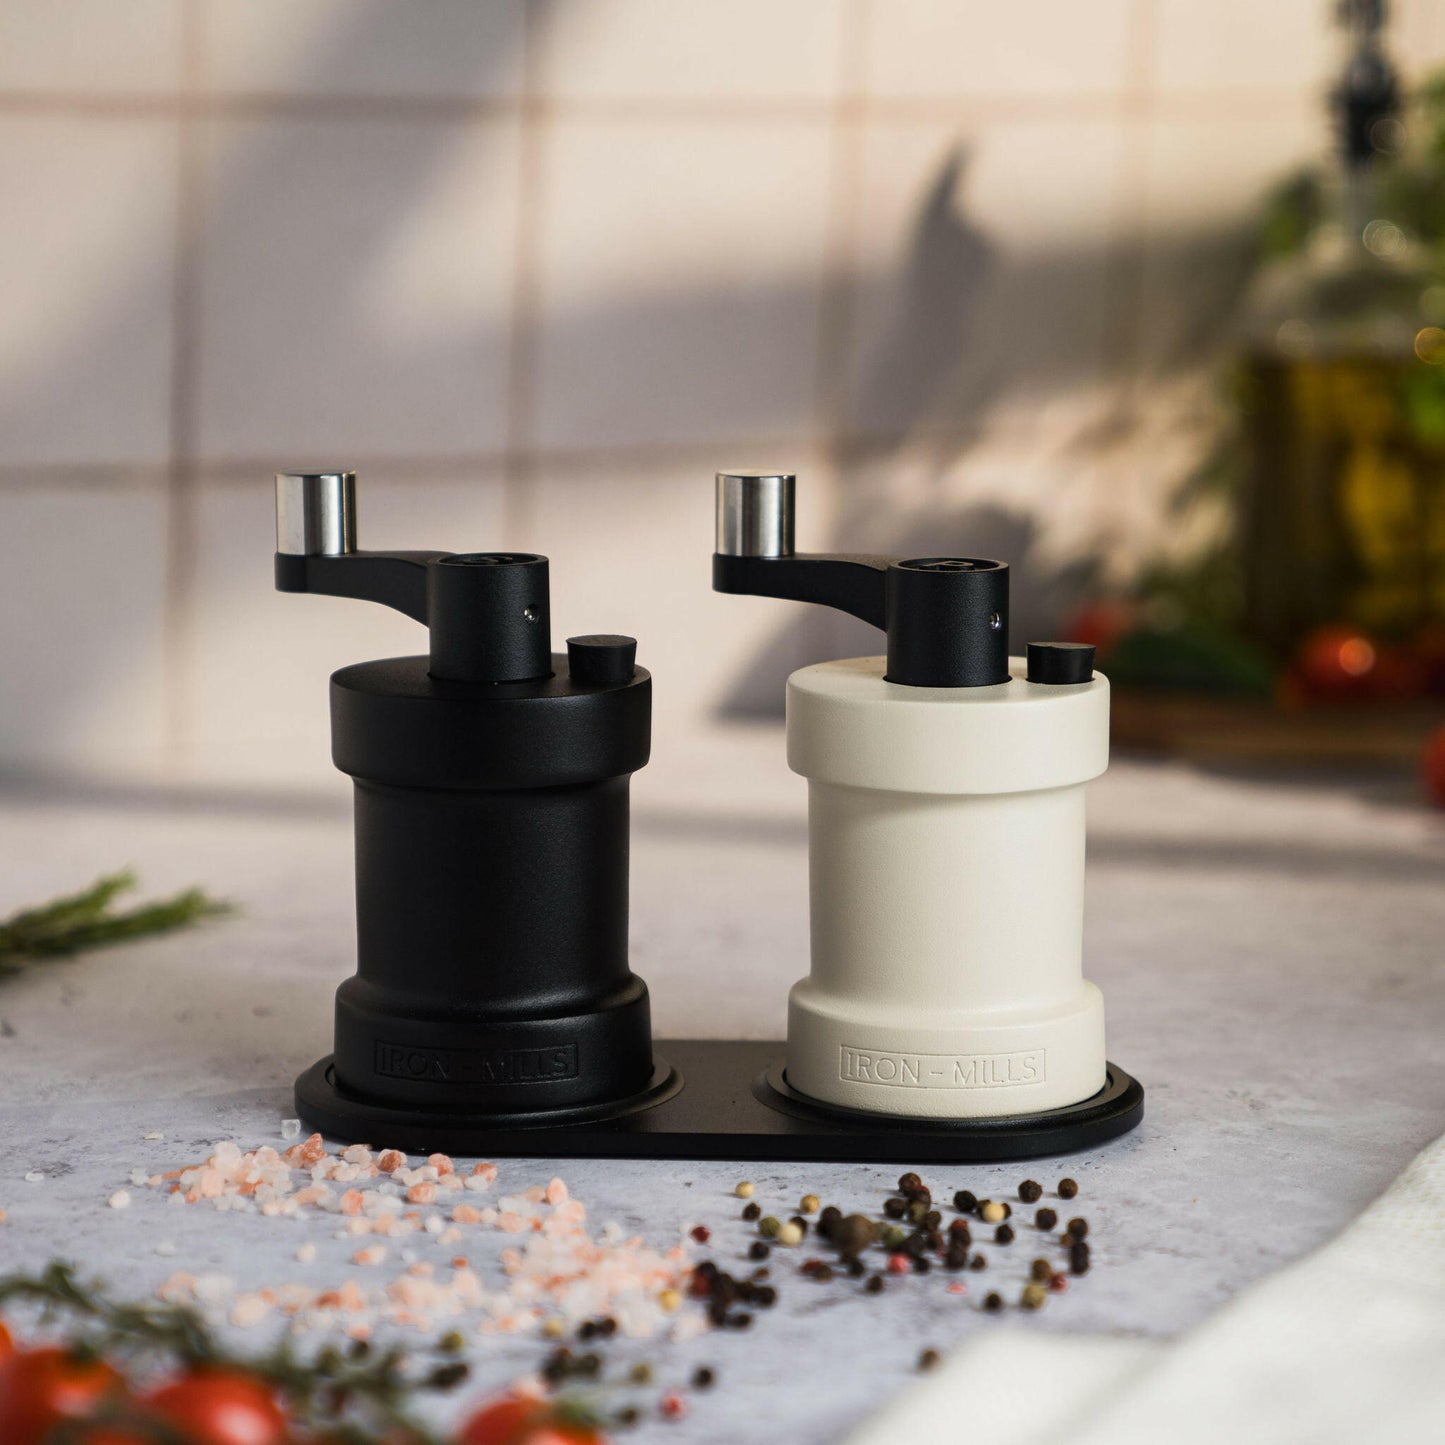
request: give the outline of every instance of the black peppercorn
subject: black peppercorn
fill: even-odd
[[[994,1292],[990,1292],[985,1298],[983,1302],[983,1308],[989,1312],[999,1312],[1003,1307],[1003,1301],[1000,1295]]]
[[[1079,1193],[1079,1187],[1076,1181],[1067,1177],[1060,1180],[1057,1187],[1057,1192],[1062,1199],[1072,1199]]]
[[[799,1226],[800,1230],[806,1234],[809,1227],[809,1221],[804,1217],[800,1215],[796,1215],[791,1218],[789,1222]]]
[[[960,1240],[966,1243],[971,1239],[971,1229],[967,1221],[963,1219],[955,1219],[949,1225],[948,1234],[951,1239]]]
[[[1025,1180],[1020,1184],[1018,1192],[1022,1203],[1034,1203],[1041,1198],[1043,1191],[1040,1184],[1032,1180]]]
[[[941,1356],[937,1350],[929,1348],[923,1351],[920,1355],[918,1363],[919,1370],[926,1371],[934,1368],[941,1362]]]
[[[1057,1212],[1045,1206],[1037,1211],[1035,1217],[1035,1224],[1040,1230],[1051,1231],[1057,1223]]]
[[[1088,1222],[1082,1218],[1074,1218],[1069,1221],[1066,1227],[1067,1233],[1073,1240],[1082,1240],[1087,1237],[1089,1230]]]
[[[623,1428],[633,1428],[640,1422],[640,1411],[635,1407],[628,1406],[620,1410],[615,1417],[615,1424]]]
[[[964,1214],[970,1214],[974,1212],[978,1203],[977,1197],[970,1191],[960,1190],[953,1196],[953,1202],[955,1209]]]
[[[1012,1242],[1015,1236],[1013,1228],[1007,1224],[1000,1224],[995,1231],[994,1239],[997,1244],[1008,1244]]]
[[[842,1219],[841,1211],[831,1205],[824,1208],[819,1217],[817,1228],[819,1233],[825,1238],[831,1240],[834,1228]]]
[[[897,1185],[898,1192],[905,1196],[909,1196],[922,1188],[923,1184],[920,1176],[915,1172],[910,1171],[903,1174],[899,1179]]]
[[[929,1210],[924,1215],[922,1221],[923,1225],[931,1231],[936,1230],[941,1226],[942,1221],[942,1217],[940,1212],[936,1210]]]
[[[715,1382],[715,1372],[709,1367],[703,1366],[695,1370],[692,1377],[692,1386],[699,1389],[709,1389]]]
[[[921,1274],[929,1272],[931,1268],[931,1260],[925,1255],[918,1255],[913,1260],[913,1267],[916,1272]]]
[[[957,1270],[965,1268],[968,1262],[968,1245],[965,1241],[952,1243],[948,1247],[944,1259],[945,1267],[951,1270]]]
[[[752,1315],[744,1311],[739,1311],[727,1318],[726,1323],[728,1327],[736,1329],[746,1329],[752,1324]]]
[[[762,1285],[753,1293],[753,1303],[764,1308],[770,1308],[775,1304],[777,1296],[774,1288],[767,1285]]]
[[[755,1202],[750,1202],[744,1206],[741,1215],[742,1219],[749,1222],[753,1222],[757,1220],[761,1217],[761,1206]]]
[[[759,1240],[751,1244],[748,1251],[750,1259],[762,1261],[770,1256],[770,1246],[763,1241]]]
[[[1071,1246],[1069,1258],[1070,1269],[1073,1274],[1080,1275],[1087,1273],[1090,1267],[1090,1252],[1087,1243],[1080,1241]]]
[[[889,1197],[884,1201],[883,1210],[886,1217],[893,1219],[899,1219],[903,1217],[908,1206],[906,1201],[900,1197]]]
[[[984,1270],[987,1266],[987,1258],[980,1253],[973,1255],[969,1262],[969,1268],[973,1271],[979,1271]]]
[[[1048,1283],[1052,1277],[1053,1271],[1049,1262],[1045,1259],[1035,1259],[1031,1266],[1031,1276],[1033,1280],[1042,1283]]]
[[[857,1278],[866,1273],[866,1268],[860,1259],[855,1256],[848,1259],[846,1263],[847,1274],[851,1277]]]
[[[882,1275],[874,1274],[868,1278],[865,1287],[866,1292],[870,1294],[877,1294],[882,1292],[886,1286]]]

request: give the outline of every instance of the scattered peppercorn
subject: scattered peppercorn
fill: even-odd
[[[986,1223],[999,1223],[1007,1217],[1004,1204],[994,1201],[984,1201],[979,1208],[979,1216]]]
[[[694,1371],[692,1378],[693,1387],[699,1389],[707,1389],[712,1387],[716,1380],[715,1372],[710,1367],[702,1366]]]
[[[913,1268],[916,1273],[926,1273],[930,1271],[932,1262],[926,1255],[919,1254],[913,1257]]]
[[[944,1259],[945,1267],[951,1270],[959,1270],[965,1268],[968,1262],[968,1245],[966,1241],[949,1243]]]
[[[1031,1310],[1036,1310],[1042,1307],[1046,1300],[1047,1292],[1043,1285],[1036,1283],[1030,1283],[1023,1288],[1020,1302],[1023,1308]]]
[[[979,1271],[984,1270],[987,1266],[987,1258],[979,1252],[971,1258],[969,1265],[970,1270]]]
[[[686,1413],[687,1408],[686,1403],[680,1395],[670,1394],[663,1397],[659,1405],[660,1412],[664,1418],[671,1420],[681,1419]]]
[[[1070,1269],[1073,1274],[1078,1275],[1086,1274],[1090,1267],[1090,1252],[1087,1244],[1081,1241],[1074,1244],[1070,1251]]]
[[[806,1218],[801,1215],[796,1215],[790,1218],[790,1222],[798,1227],[806,1235],[809,1226]]]
[[[903,1174],[899,1179],[897,1185],[898,1192],[906,1197],[911,1195],[923,1187],[922,1181],[918,1173],[909,1171]]]
[[[752,1242],[747,1253],[751,1259],[760,1261],[768,1258],[770,1251],[770,1246],[762,1240]]]
[[[695,1241],[702,1244],[708,1243],[711,1237],[711,1230],[706,1226],[701,1224],[694,1227],[690,1232],[690,1237]]]
[[[640,1362],[633,1365],[629,1373],[629,1377],[632,1383],[638,1385],[646,1385],[651,1383],[653,1379],[653,1369],[647,1362]]]
[[[749,1222],[756,1222],[761,1216],[761,1207],[755,1202],[750,1202],[743,1209],[741,1213],[742,1219]]]
[[[758,1222],[759,1233],[766,1239],[776,1238],[781,1227],[780,1221],[775,1216],[765,1216]]]
[[[735,1193],[738,1198],[749,1199],[755,1194],[755,1185],[750,1181],[739,1181],[735,1187]]]
[[[1082,1218],[1074,1218],[1069,1221],[1066,1227],[1067,1233],[1073,1240],[1082,1240],[1087,1237],[1089,1230],[1088,1222]]]
[[[826,1283],[830,1281],[835,1277],[835,1273],[832,1267],[825,1263],[820,1265],[818,1269],[814,1271],[813,1277],[817,1282]]]
[[[791,1220],[779,1227],[776,1237],[778,1244],[789,1247],[799,1244],[805,1232],[801,1226]]]
[[[842,1218],[834,1228],[832,1241],[842,1254],[852,1256],[859,1254],[878,1239],[880,1226],[863,1214],[851,1214]]]
[[[887,1268],[889,1273],[898,1274],[908,1273],[910,1267],[909,1257],[901,1253],[894,1253],[889,1256]]]
[[[1045,1207],[1038,1210],[1035,1216],[1035,1224],[1040,1230],[1051,1231],[1057,1223],[1057,1212],[1050,1208]]]
[[[894,1196],[886,1199],[883,1206],[883,1213],[889,1218],[898,1219],[903,1217],[908,1207],[907,1201],[899,1197]]]
[[[918,1370],[923,1371],[934,1369],[941,1361],[941,1354],[935,1349],[930,1348],[924,1350],[920,1355],[918,1362]]]
[[[820,1207],[820,1201],[817,1195],[809,1193],[803,1196],[800,1202],[800,1211],[805,1215],[809,1215],[818,1211]]]
[[[640,1411],[635,1407],[629,1406],[620,1409],[614,1418],[615,1425],[624,1428],[634,1428],[640,1420]]]
[[[1022,1203],[1035,1203],[1041,1198],[1043,1191],[1040,1184],[1032,1180],[1025,1180],[1020,1184],[1018,1192]]]
[[[960,1190],[953,1196],[953,1202],[955,1209],[964,1214],[972,1214],[976,1209],[979,1203],[976,1197],[971,1191]]]
[[[994,1238],[996,1243],[1001,1244],[1008,1244],[1012,1242],[1015,1236],[1013,1228],[1007,1224],[1000,1224],[995,1232]]]
[[[751,1326],[753,1319],[752,1315],[744,1311],[740,1311],[727,1318],[726,1323],[728,1327],[736,1329],[745,1329]]]
[[[1003,1307],[1003,1301],[1001,1296],[997,1292],[992,1292],[985,1296],[983,1303],[983,1308],[989,1312],[999,1312]]]
[[[908,1237],[907,1231],[896,1225],[883,1228],[881,1236],[881,1241],[886,1248],[895,1249],[902,1245]]]
[[[925,1228],[931,1231],[935,1231],[940,1228],[942,1221],[942,1217],[940,1212],[936,1210],[929,1210],[923,1215],[922,1223]]]
[[[874,1274],[869,1277],[864,1288],[868,1294],[877,1294],[882,1292],[886,1286],[882,1275]]]
[[[817,1226],[818,1232],[826,1239],[833,1240],[833,1231],[842,1218],[841,1211],[834,1206],[827,1206],[821,1212]]]
[[[1072,1199],[1079,1193],[1079,1186],[1075,1180],[1066,1177],[1060,1180],[1057,1187],[1057,1192],[1062,1199]]]
[[[1031,1276],[1034,1282],[1047,1283],[1052,1277],[1054,1272],[1048,1260],[1040,1258],[1033,1261],[1031,1267]]]
[[[849,1276],[855,1278],[860,1277],[866,1273],[866,1268],[860,1259],[855,1256],[848,1259],[846,1263],[846,1269]]]
[[[1067,1290],[1068,1286],[1068,1278],[1064,1273],[1055,1272],[1051,1277],[1048,1283],[1048,1287],[1051,1292],[1061,1293]]]

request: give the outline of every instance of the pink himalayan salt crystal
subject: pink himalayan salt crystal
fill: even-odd
[[[494,1182],[497,1177],[498,1171],[496,1164],[486,1161],[480,1161],[472,1168],[471,1177],[477,1178],[488,1184]]]
[[[473,1206],[465,1204],[460,1204],[453,1209],[451,1217],[456,1224],[479,1224],[482,1219],[482,1212]]]
[[[362,1266],[377,1266],[383,1262],[387,1252],[385,1246],[379,1245],[372,1245],[359,1250],[353,1257],[352,1263]]]
[[[437,1193],[436,1185],[432,1182],[422,1181],[411,1185],[406,1194],[407,1201],[414,1204],[429,1204],[435,1201]]]
[[[439,1176],[454,1173],[454,1163],[450,1156],[442,1153],[434,1153],[428,1156],[427,1164],[436,1170]]]
[[[551,1205],[558,1205],[567,1201],[569,1197],[568,1185],[559,1177],[554,1177],[546,1187],[544,1194],[545,1202]]]
[[[377,1160],[377,1166],[380,1172],[389,1174],[406,1167],[406,1155],[400,1151],[392,1149],[382,1151]]]

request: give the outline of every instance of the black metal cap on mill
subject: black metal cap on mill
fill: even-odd
[[[297,1108],[306,1123],[336,1136],[413,1148],[441,1148],[476,1129],[602,1118],[663,1096],[674,1084],[667,1067],[653,1060],[648,992],[628,962],[629,780],[650,752],[651,681],[636,664],[634,639],[602,635],[571,639],[566,655],[551,653],[547,558],[526,553],[368,552],[357,550],[354,473],[278,473],[276,584],[281,591],[319,593],[382,602],[429,626],[429,653],[346,666],[331,677],[332,761],[355,781],[357,972],[339,987],[333,1052],[297,1080]]]

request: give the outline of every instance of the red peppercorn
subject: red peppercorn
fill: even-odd
[[[686,1401],[680,1396],[676,1394],[670,1394],[663,1397],[660,1403],[660,1410],[663,1417],[672,1420],[681,1419],[687,1412]]]
[[[707,1244],[711,1237],[711,1231],[707,1226],[699,1224],[690,1231],[690,1235],[693,1240],[701,1244]]]
[[[888,1260],[888,1269],[891,1274],[904,1274],[910,1271],[911,1263],[907,1255],[900,1253],[893,1253]]]

